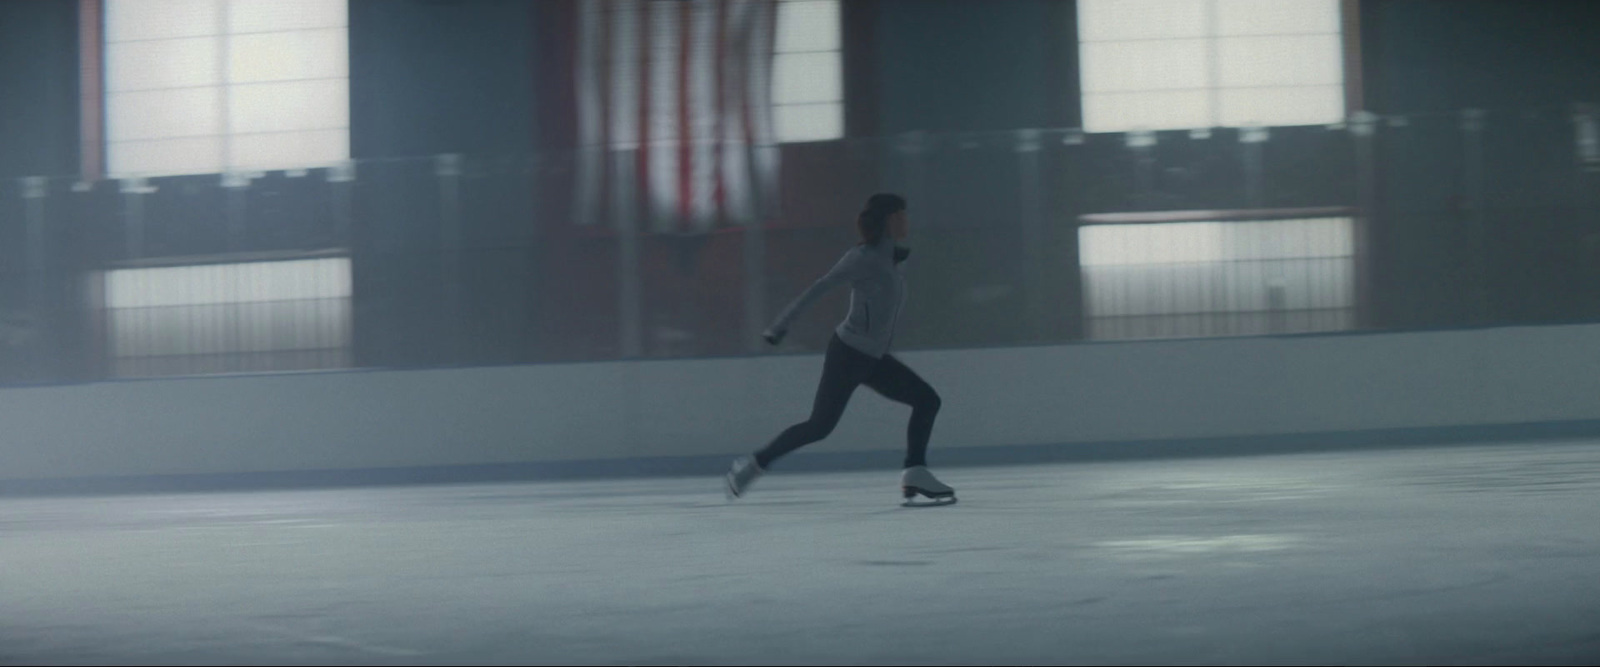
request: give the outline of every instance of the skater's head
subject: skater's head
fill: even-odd
[[[909,224],[906,213],[907,204],[904,198],[898,195],[889,193],[879,193],[871,196],[857,219],[857,227],[864,244],[873,245],[881,241],[886,234],[897,241],[907,237],[909,230]]]

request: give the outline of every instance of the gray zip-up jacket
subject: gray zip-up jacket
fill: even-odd
[[[881,358],[889,349],[906,292],[905,281],[899,263],[909,255],[909,250],[897,247],[892,239],[886,236],[875,245],[857,245],[846,252],[831,270],[807,289],[782,312],[768,331],[781,337],[800,313],[820,296],[837,286],[847,284],[851,286],[850,309],[846,319],[834,329],[841,340],[855,349],[875,358]]]

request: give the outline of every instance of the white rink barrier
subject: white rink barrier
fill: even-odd
[[[787,355],[744,358],[617,362],[402,371],[367,371],[189,378],[0,389],[0,480],[26,480],[448,466],[738,454],[755,448],[808,413],[821,366],[820,355]],[[1420,332],[1131,342],[909,352],[899,355],[933,385],[944,398],[932,448],[1087,443],[1529,423],[1600,419],[1600,324]],[[833,436],[812,448],[835,452],[899,449],[909,411],[862,388]]]

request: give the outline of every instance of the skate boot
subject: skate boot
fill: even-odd
[[[758,478],[766,472],[759,466],[754,457],[749,455],[738,458],[734,461],[730,470],[725,477],[725,489],[729,500],[741,497]]]
[[[956,499],[954,490],[936,479],[926,466],[915,466],[904,469],[901,485],[906,507],[921,507],[954,504]],[[918,495],[931,499],[931,502],[913,502]]]

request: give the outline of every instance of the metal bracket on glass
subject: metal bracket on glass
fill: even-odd
[[[1016,152],[1023,153],[1039,152],[1042,148],[1042,144],[1041,140],[1042,132],[1037,129],[1022,129],[1017,132]]]
[[[228,171],[221,174],[221,186],[225,188],[245,188],[250,186],[252,180],[264,176],[263,172],[237,171]]]
[[[1211,128],[1194,128],[1189,131],[1188,135],[1191,140],[1203,140],[1211,138],[1212,134]]]
[[[1085,141],[1084,132],[1079,128],[1069,128],[1064,132],[1061,140],[1063,145],[1082,145]]]
[[[35,176],[33,177],[26,177],[21,179],[22,196],[26,199],[33,199],[44,198],[47,194],[47,187],[48,181],[46,177]]]
[[[1580,103],[1573,106],[1572,120],[1574,124],[1574,138],[1575,150],[1579,163],[1585,171],[1600,171],[1600,108],[1595,105]]]
[[[1351,131],[1355,136],[1362,137],[1370,137],[1375,134],[1378,117],[1377,115],[1365,110],[1360,110],[1350,114],[1349,123]]]
[[[1261,143],[1267,141],[1270,136],[1269,128],[1257,125],[1249,125],[1240,127],[1239,138],[1240,143]]]
[[[444,177],[451,176],[460,176],[462,172],[462,156],[459,154],[441,154],[434,157],[434,163],[436,176]]]
[[[150,194],[156,192],[158,188],[149,184],[148,179],[141,177],[133,177],[131,178],[125,178],[120,180],[120,192],[124,194]]]
[[[919,130],[903,133],[897,137],[895,143],[895,148],[900,152],[908,154],[917,154],[922,152],[925,147],[926,141],[926,133]]]
[[[1394,115],[1392,116],[1387,116],[1386,119],[1388,127],[1393,128],[1409,127],[1409,118],[1403,115]]]
[[[327,176],[327,182],[350,182],[355,180],[356,169],[354,161],[350,160],[343,160],[332,164],[328,167]]]
[[[1156,145],[1157,141],[1156,132],[1148,130],[1134,130],[1126,133],[1125,138],[1125,143],[1128,148],[1147,148]]]

